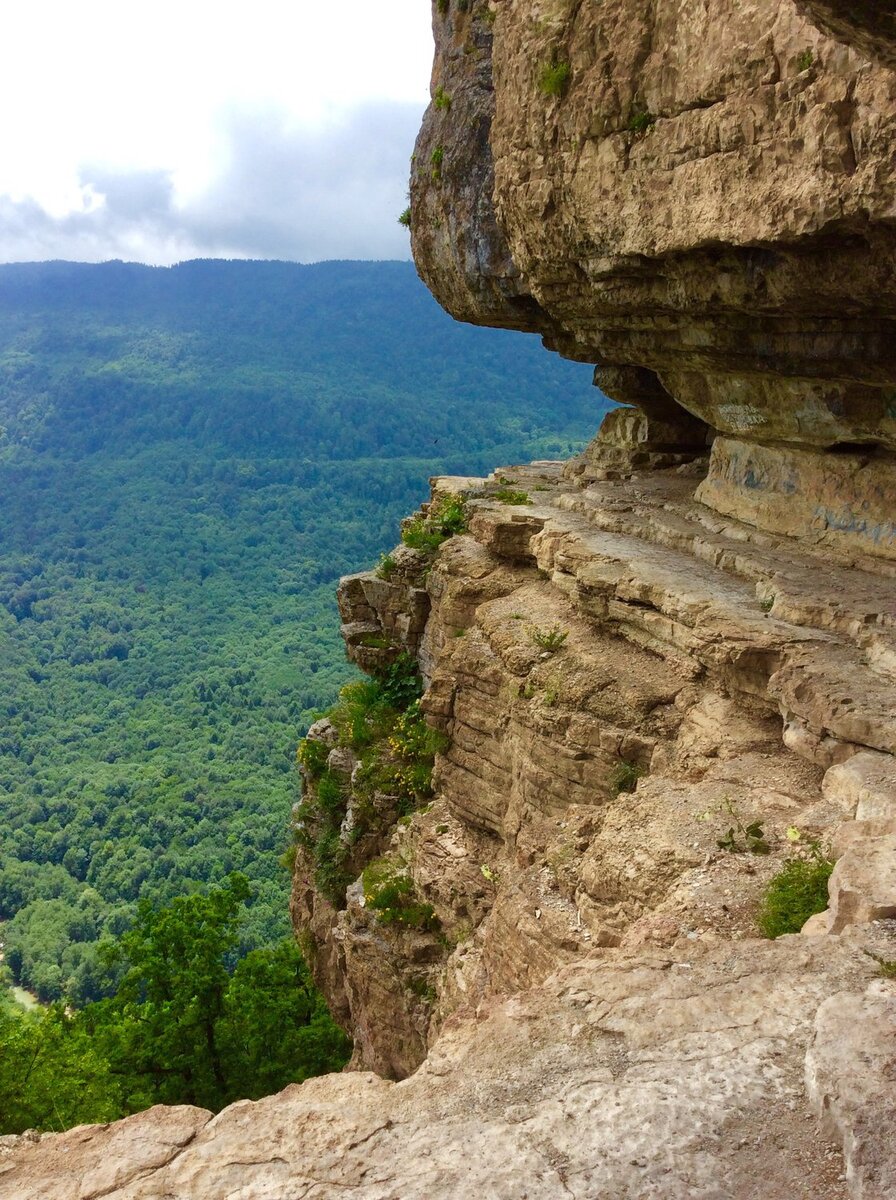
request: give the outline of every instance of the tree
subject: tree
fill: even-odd
[[[318,1074],[342,1069],[352,1045],[333,1021],[295,944],[290,940],[251,953],[236,962],[243,905],[251,893],[246,877],[234,872],[223,885],[201,894],[178,898],[157,911],[142,903],[134,927],[121,937],[115,953],[129,962],[115,998],[86,1006],[76,1019],[102,1049],[112,1074],[121,1081],[125,1113],[156,1103],[190,1103],[216,1110],[238,1098],[256,1098]]]
[[[228,1086],[228,1099],[257,1098],[272,1093],[289,1084],[342,1068],[351,1050],[351,1042],[334,1023],[295,943],[286,939],[278,945],[254,951],[239,962],[228,988],[218,1033]]]
[[[114,1069],[130,1079],[130,1090],[135,1097],[150,1094],[151,1102],[195,1104],[215,1109],[225,1103],[228,1091],[219,1047],[217,1027],[224,1010],[224,1001],[230,980],[229,968],[237,941],[241,906],[251,893],[245,876],[233,873],[222,887],[173,900],[169,906],[156,910],[141,902],[134,927],[120,939],[119,951],[130,963],[114,1000],[84,1009],[84,1015],[105,1042]]]
[[[75,1124],[111,1121],[124,1114],[120,1082],[113,1073],[107,1060],[78,1020],[65,1012],[60,1004],[39,1013],[24,1013],[0,994],[0,1133],[17,1133],[29,1128],[63,1130]]]

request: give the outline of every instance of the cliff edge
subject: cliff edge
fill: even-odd
[[[537,1200],[891,1200],[896,1194],[896,336],[896,81],[892,17],[879,6],[812,0],[603,1],[436,0],[433,99],[417,144],[412,181],[412,242],[420,270],[440,301],[460,319],[535,331],[556,351],[597,364],[597,383],[621,403],[577,460],[500,468],[490,477],[441,479],[380,568],[341,580],[339,600],[348,655],[372,678],[310,731],[301,755],[305,797],[297,810],[292,919],[321,988],[355,1042],[354,1069],[222,1112],[155,1109],[111,1126],[0,1141],[0,1193],[20,1200],[351,1197],[367,1200],[449,1200],[469,1196]],[[816,913],[779,937],[759,936],[769,882],[817,866],[828,880]]]
[[[896,95],[892,70],[894,17],[888,6],[811,1],[799,4],[617,0],[587,7],[569,0],[504,0],[497,4],[437,5],[434,97],[417,143],[412,180],[412,246],[422,277],[458,319],[540,332],[548,346],[571,358],[598,363],[596,379],[606,394],[644,414],[635,433],[641,448],[688,453],[701,438],[713,442],[709,470],[699,495],[705,504],[764,528],[896,558],[892,507],[896,434],[893,382],[896,365]]]

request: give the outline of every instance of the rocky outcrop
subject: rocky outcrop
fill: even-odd
[[[395,855],[441,924],[437,936],[384,928],[356,885],[335,908],[298,880],[293,905],[298,926],[314,930],[319,981],[356,1035],[356,1063],[399,1078],[418,1066],[448,1018],[498,996],[540,985],[557,967],[601,947],[669,947],[702,935],[738,940],[754,936],[757,900],[769,879],[793,853],[792,837],[829,846],[839,859],[831,881],[831,907],[814,928],[835,933],[895,918],[896,672],[893,668],[896,609],[890,570],[876,558],[859,570],[848,556],[770,535],[736,519],[722,519],[693,496],[698,462],[629,479],[596,479],[587,453],[580,462],[507,469],[488,480],[438,479],[434,494],[467,493],[469,531],[445,543],[422,580],[399,567],[387,583],[371,573],[343,580],[340,601],[350,655],[372,670],[400,649],[412,649],[426,670],[425,710],[450,743],[438,760],[435,801],[397,826],[386,826],[375,852]],[[758,821],[769,853],[749,856],[746,843],[724,846],[726,830],[742,830]]]
[[[781,532],[786,498],[803,493],[806,503],[788,514],[788,532],[825,530],[870,554],[896,555],[886,500],[896,492],[896,175],[896,76],[893,72],[894,18],[889,6],[817,0],[754,3],[609,0],[599,6],[523,0],[452,2],[436,13],[435,103],[419,136],[412,182],[413,246],[422,276],[445,306],[463,320],[538,330],[563,355],[597,363],[596,381],[609,395],[664,423],[668,454],[693,440],[694,418],[717,434],[703,501]]]
[[[408,806],[333,717],[309,733],[292,902],[295,928],[337,1017],[356,1038],[352,1071],[218,1114],[150,1112],[115,1126],[0,1143],[0,1185],[18,1198],[323,1197],[596,1197],[624,1200],[890,1200],[896,1188],[896,511],[896,102],[892,17],[879,6],[824,0],[686,3],[682,0],[438,0],[433,100],[417,145],[412,186],[413,245],[423,278],[459,319],[540,332],[550,348],[597,365],[596,382],[623,405],[574,461],[505,469],[486,479],[436,479],[431,505],[406,531],[431,534],[446,504],[467,509],[438,550],[424,539],[339,586],[348,656],[379,678],[411,655],[425,678],[422,708],[439,741],[430,797]],[[758,937],[757,913],[770,881],[801,861],[831,866],[827,908],[776,941]]]
[[[333,1007],[356,1035],[355,1070],[212,1114],[154,1109],[116,1125],[0,1142],[0,1191],[22,1200],[329,1197],[451,1199],[465,1195],[680,1200],[887,1200],[894,1189],[896,1114],[892,1053],[896,1031],[894,880],[881,866],[896,817],[892,578],[884,571],[851,568],[825,552],[717,515],[693,498],[695,465],[648,472],[636,480],[593,480],[576,465],[536,464],[485,480],[436,480],[436,491],[468,492],[469,532],[445,541],[422,580],[419,557],[401,552],[389,581],[373,573],[344,580],[340,598],[349,646],[375,671],[412,643],[427,669],[427,713],[452,739],[438,763],[435,799],[405,820],[389,824],[365,853],[399,859],[441,923],[437,933],[382,924],[354,882],[340,902],[323,898],[300,866],[293,910]],[[756,937],[756,903],[769,877],[811,838],[830,845],[838,858],[828,912],[807,932],[770,941]],[[355,769],[324,721],[313,736],[348,779]],[[744,836],[759,821],[768,854],[750,854]]]
[[[176,1136],[164,1127],[164,1110],[155,1109],[112,1127],[88,1127],[0,1149],[0,1192],[18,1200],[218,1200],[236,1196],[260,1200],[326,1200],[337,1195],[369,1200],[453,1200],[476,1195],[501,1200],[611,1197],[618,1200],[844,1200],[851,1193],[872,1200],[892,1197],[893,1174],[886,1139],[892,1128],[889,1030],[894,997],[870,979],[873,964],[846,940],[792,939],[760,945],[696,941],[672,952],[608,952],[563,969],[543,986],[480,1009],[476,1020],[453,1024],[415,1076],[397,1084],[367,1073],[310,1080],[266,1100],[235,1104],[217,1117],[186,1109]],[[847,1169],[804,1105],[803,1057],[810,1040],[812,1097],[833,1132],[850,1131]],[[850,1050],[862,1047],[869,1065],[860,1090],[849,1081]]]
[[[801,0],[799,7],[823,30],[838,40],[853,46],[866,57],[887,64],[891,69],[896,67],[896,14],[892,7],[874,0]]]

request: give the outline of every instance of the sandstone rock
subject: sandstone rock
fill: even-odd
[[[862,54],[882,62],[896,70],[896,16],[891,9],[872,0],[800,0],[799,7],[807,12],[819,26],[847,44],[854,45]]]
[[[872,983],[863,994],[839,993],[822,1003],[815,1021],[815,1034],[807,1056],[807,1083],[810,1101],[827,1129],[842,1143],[851,1195],[857,1200],[889,1200],[896,1192],[896,1073],[893,1068],[896,1063],[896,981]]]
[[[829,883],[831,917],[830,932],[838,933],[851,924],[861,924],[880,919],[896,917],[896,831],[880,836],[862,836],[864,822],[855,822],[855,834],[849,846],[837,861]]]
[[[893,17],[880,6],[823,0],[745,5],[717,0],[699,9],[673,1],[610,0],[598,8],[560,3],[536,10],[525,0],[503,0],[500,5],[451,6],[435,14],[436,54],[433,83],[452,96],[451,106],[430,108],[418,139],[412,181],[412,246],[422,276],[442,303],[461,320],[540,331],[548,345],[573,358],[600,364],[596,379],[612,397],[641,406],[651,423],[672,429],[675,402],[720,434],[703,501],[770,529],[810,536],[870,555],[893,558],[894,534],[886,499],[896,491],[896,433],[890,396],[896,373],[896,314],[893,156],[896,132]],[[671,464],[688,417],[670,437],[629,436],[625,447],[609,428],[576,469],[585,478]]]
[[[612,411],[604,418],[597,436],[575,463],[570,473],[584,482],[600,479],[611,479],[632,474],[635,470],[666,468],[686,463],[706,453],[707,430],[704,423],[679,410],[659,418],[649,415],[644,409],[624,407]]]
[[[697,498],[711,507],[774,532],[809,537],[821,544],[868,552],[887,559],[896,559],[896,522],[893,505],[895,475],[892,461],[874,458],[873,446],[864,454],[860,446],[851,453],[821,455],[791,448],[761,446],[728,438],[717,438],[713,445],[708,476],[697,490]],[[797,426],[805,418],[803,412],[776,417],[779,427],[762,430],[765,436],[793,439],[799,436]],[[857,429],[840,427],[840,437],[856,437]],[[754,432],[758,434],[758,417],[753,417]],[[790,429],[781,424],[784,419],[794,422]],[[837,430],[831,425],[831,439],[837,438]]]
[[[6,1158],[2,1186],[18,1200],[97,1196],[73,1182],[102,1169],[105,1200],[205,1200],[224,1195],[253,1200],[347,1196],[363,1200],[451,1200],[475,1194],[506,1200],[606,1196],[627,1200],[846,1200],[841,1161],[812,1129],[802,1095],[805,1054],[821,1006],[813,1050],[813,1079],[834,1100],[837,1134],[850,1141],[851,1171],[883,1185],[894,1165],[885,1059],[894,1016],[879,997],[867,999],[860,1026],[875,1035],[869,1047],[876,1068],[863,1092],[848,1090],[838,1039],[829,1033],[833,1015],[854,1010],[875,966],[860,949],[838,938],[827,944],[789,937],[778,943],[689,944],[687,950],[624,956],[616,952],[568,966],[546,984],[451,1025],[415,1076],[395,1085],[365,1073],[317,1079],[256,1103],[240,1102],[209,1121],[200,1113],[186,1137],[196,1136],[167,1163],[130,1168],[116,1183],[113,1168],[151,1113],[109,1128],[93,1127],[19,1146]],[[865,1189],[866,1200],[887,1194]]]
[[[879,819],[896,821],[896,761],[892,756],[868,751],[850,757],[845,763],[832,767],[825,776],[824,789],[826,796],[835,798],[849,815],[860,821]]]
[[[538,499],[537,506],[507,506],[488,499],[489,480],[463,480],[472,495],[470,532],[445,543],[427,576],[428,618],[419,643],[429,683],[423,710],[451,740],[435,769],[437,803],[394,835],[421,899],[433,905],[444,929],[444,949],[423,962],[352,903],[339,914],[297,884],[295,918],[315,933],[317,977],[348,1026],[360,1031],[355,1064],[402,1076],[415,1068],[454,1010],[540,983],[558,965],[595,946],[674,945],[680,937],[751,937],[761,893],[789,851],[786,829],[844,847],[861,825],[862,843],[843,853],[832,908],[814,926],[839,930],[888,911],[882,874],[864,851],[890,827],[854,821],[861,795],[880,797],[889,785],[896,682],[866,654],[868,628],[896,629],[896,603],[887,577],[829,564],[810,543],[771,538],[732,518],[711,517],[675,472],[578,489],[556,470],[516,467],[499,474]],[[398,623],[401,591],[359,575],[342,585],[374,627]],[[730,828],[761,823],[772,852],[759,860],[720,850]],[[560,645],[548,652],[537,639],[554,630]],[[460,480],[434,481],[434,490],[457,492]],[[422,1007],[414,988],[434,997]]]
[[[47,1135],[35,1138],[26,1134],[20,1139],[5,1139],[0,1151],[0,1194],[12,1200],[81,1200],[124,1195],[132,1184],[145,1178],[151,1179],[167,1164],[183,1153],[207,1124],[211,1115],[205,1110],[190,1106],[156,1107],[108,1126],[80,1126],[61,1136]],[[35,1172],[30,1163],[38,1164]]]

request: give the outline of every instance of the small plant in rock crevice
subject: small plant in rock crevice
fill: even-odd
[[[367,633],[361,636],[358,643],[365,648],[384,650],[390,649],[393,645],[389,638],[383,634]]]
[[[406,207],[400,214],[397,219],[399,224],[409,229],[411,225],[411,211],[410,207]]]
[[[558,625],[549,628],[533,627],[530,632],[531,638],[535,645],[550,653],[556,653],[564,644],[568,637],[568,631],[561,630]]]
[[[717,811],[733,820],[723,838],[716,839],[716,846],[722,850],[726,850],[731,854],[769,854],[771,850],[768,840],[766,840],[762,822],[756,821],[745,823],[733,801],[726,797]],[[713,815],[710,810],[697,819],[701,821],[710,821]]]
[[[316,739],[306,738],[300,742],[296,755],[297,760],[313,781],[320,778],[325,771],[330,748],[324,743]]]
[[[516,490],[509,488],[502,488],[490,494],[490,498],[508,505],[531,505],[532,502],[527,492],[520,490]]]
[[[389,582],[397,569],[398,565],[397,561],[393,555],[383,553],[375,570],[376,577]]]
[[[825,910],[828,904],[828,883],[835,864],[816,841],[809,844],[805,854],[795,856],[786,861],[781,869],[770,881],[763,896],[757,919],[760,930],[765,937],[772,939],[788,933],[798,933],[810,917]]]
[[[881,956],[868,950],[864,952],[878,964],[879,974],[882,978],[889,979],[896,979],[896,960],[886,960]]]
[[[369,864],[362,873],[362,884],[365,906],[375,913],[381,924],[396,925],[426,931],[435,931],[440,924],[432,905],[420,901],[417,897],[412,878],[405,867],[387,859],[379,859]]]
[[[745,824],[732,801],[726,797],[720,811],[728,815],[733,823],[723,837],[717,840],[717,847],[734,854],[747,853],[764,856],[770,853],[771,847],[765,836],[762,823],[758,821]]]
[[[433,104],[436,109],[442,111],[446,111],[450,110],[452,101],[450,95],[444,91],[442,87],[438,86],[433,96]]]
[[[639,106],[632,110],[627,127],[629,131],[638,135],[645,134],[656,122],[656,117],[644,107]]]
[[[429,1005],[434,1004],[437,998],[437,993],[435,989],[425,976],[415,976],[410,979],[407,984],[407,990],[424,1004]]]
[[[417,515],[410,521],[406,523],[402,532],[402,542],[407,546],[433,555],[443,542],[449,538],[466,531],[468,519],[466,505],[462,497],[451,494],[442,494],[430,502],[425,513]]]
[[[560,98],[564,96],[569,85],[571,74],[570,64],[566,60],[554,59],[549,63],[544,64],[539,74],[538,81],[539,89],[543,95]]]
[[[296,844],[304,849],[313,867],[315,887],[335,905],[344,905],[345,891],[355,872],[352,868],[353,847],[367,834],[416,809],[432,794],[432,771],[436,754],[448,748],[448,737],[428,725],[419,707],[422,683],[415,660],[403,653],[376,678],[361,680],[343,687],[338,703],[325,714],[337,732],[339,746],[352,750],[356,764],[351,779],[327,766],[331,747],[313,737],[302,740],[296,755],[306,777],[306,791],[297,809],[294,829]],[[349,829],[345,828],[350,804],[352,814]]]
[[[645,774],[644,769],[635,762],[623,759],[615,768],[610,778],[610,787],[613,795],[617,796],[623,793],[631,793],[635,792],[639,779]]]

